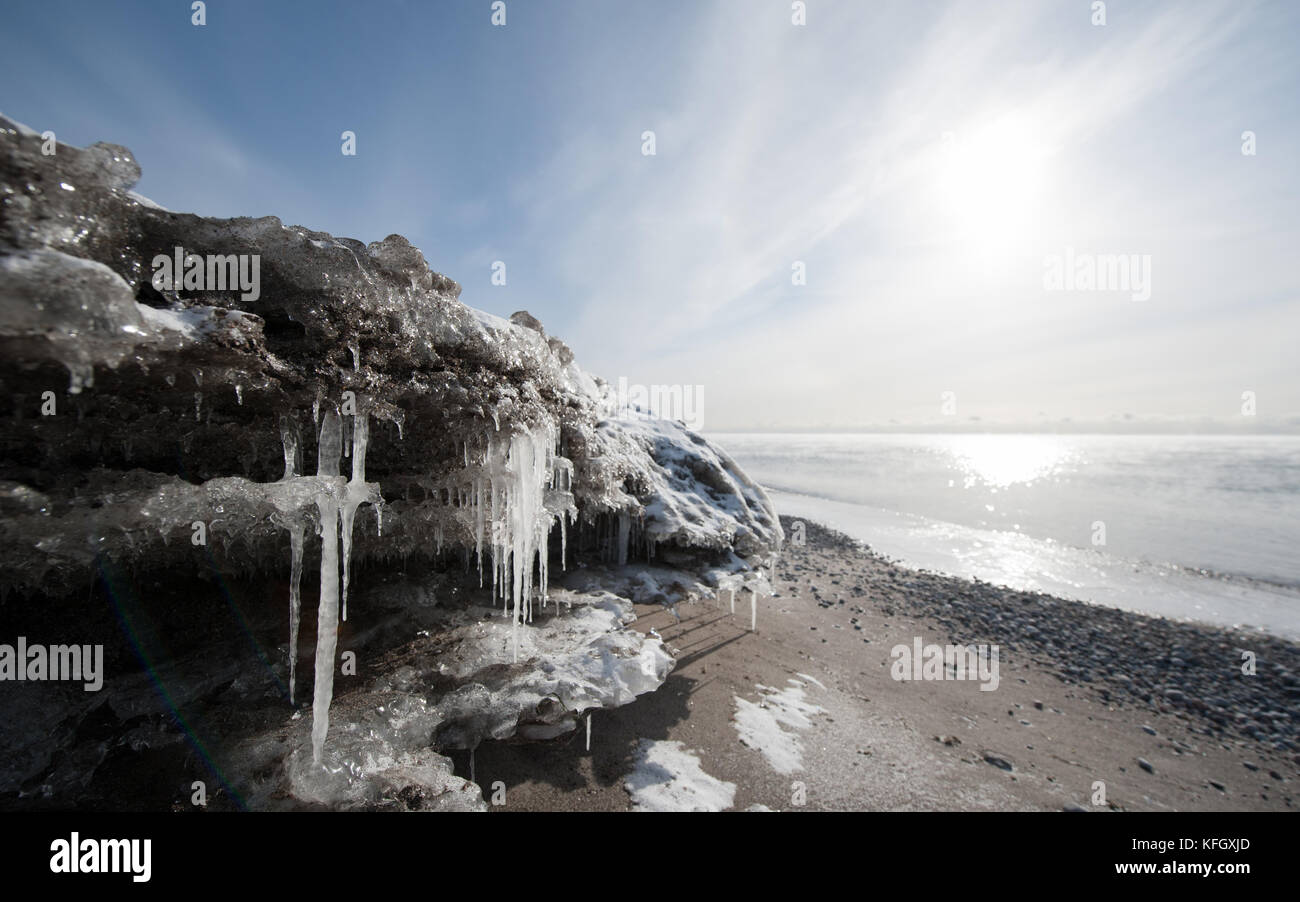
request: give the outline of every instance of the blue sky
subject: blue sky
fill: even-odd
[[[107,139],[131,147],[145,170],[138,190],[168,208],[216,216],[265,215],[369,242],[399,232],[423,250],[432,267],[463,283],[465,302],[501,315],[526,307],[574,347],[584,367],[613,381],[704,385],[706,428],[816,428],[945,423],[940,398],[952,391],[961,423],[1212,419],[1245,425],[1300,414],[1295,348],[1300,329],[1300,166],[1300,5],[1283,2],[1108,2],[1104,27],[1091,24],[1090,2],[808,2],[806,26],[793,26],[787,0],[507,1],[507,26],[492,27],[490,2],[209,2],[206,27],[192,27],[186,2],[70,3],[44,0],[6,4],[6,52],[0,60],[0,111],[74,145]],[[1151,299],[1138,302],[1119,292],[1045,292],[1044,259],[1070,248],[1077,253],[1150,255]],[[1242,421],[1240,395],[1256,392],[1259,420]],[[339,153],[343,129],[357,133],[357,156]],[[506,261],[507,285],[490,284],[492,261]],[[1256,132],[1257,154],[1241,154],[1242,131]],[[656,155],[642,155],[642,131],[656,132]],[[792,285],[793,262],[805,264],[807,285]]]

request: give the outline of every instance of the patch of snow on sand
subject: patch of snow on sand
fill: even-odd
[[[826,692],[826,686],[814,677],[803,673],[797,673],[796,676],[803,680],[813,683]]]
[[[748,747],[761,752],[771,767],[779,774],[787,775],[803,769],[802,758],[803,749],[797,731],[808,729],[812,724],[811,717],[825,709],[804,700],[804,683],[790,678],[788,687],[781,690],[761,685],[756,686],[761,697],[757,703],[735,696],[736,711],[733,721],[741,742]]]
[[[660,811],[720,811],[733,805],[736,785],[718,780],[703,771],[698,758],[678,741],[668,740],[661,741],[641,739],[637,747],[635,768],[625,779],[625,786],[637,810]]]

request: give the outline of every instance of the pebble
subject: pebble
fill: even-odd
[[[1014,767],[1012,763],[1005,759],[990,753],[984,753],[984,760],[991,765],[1008,772],[1013,771]]]

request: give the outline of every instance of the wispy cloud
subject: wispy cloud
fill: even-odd
[[[817,8],[807,29],[722,2],[693,24],[657,116],[640,107],[595,124],[576,111],[552,162],[538,171],[532,209],[537,238],[551,249],[556,281],[577,304],[568,331],[595,368],[658,380],[708,383],[715,411],[739,426],[782,411],[789,422],[863,422],[935,409],[939,389],[962,389],[991,408],[1105,413],[1125,403],[1167,412],[1190,410],[1211,393],[1207,378],[1244,379],[1221,348],[1219,366],[1155,381],[1123,363],[1134,342],[1144,340],[1170,368],[1188,363],[1169,340],[1198,309],[1227,315],[1232,308],[1223,287],[1193,283],[1209,244],[1247,297],[1295,288],[1295,280],[1271,251],[1259,271],[1253,265],[1259,245],[1233,246],[1245,226],[1219,205],[1244,188],[1236,122],[1202,121],[1196,111],[1232,106],[1233,83],[1206,97],[1185,87],[1232,60],[1243,30],[1261,25],[1228,3],[1178,4],[1117,14],[1105,28],[1095,28],[1074,7],[953,5],[939,14],[917,6]],[[1034,179],[1029,219],[1000,246],[963,232],[941,194],[945,131],[961,142],[1006,118],[1015,121],[1036,165],[1014,181]],[[1153,253],[1159,266],[1157,296],[1143,312],[1104,298],[1048,298],[1041,285],[1043,256],[1068,245],[1100,252]],[[997,228],[1000,172],[971,219],[976,233]],[[1028,365],[1070,360],[1093,377],[1074,388]],[[1294,306],[1250,318],[1254,329],[1295,322]],[[1189,155],[1187,142],[1218,142],[1222,168],[1206,168],[1203,150]],[[645,128],[656,131],[658,155],[642,157],[638,137]],[[1213,197],[1197,211],[1207,234],[1189,234],[1189,205]],[[791,264],[800,259],[809,270],[807,287],[790,285]],[[557,209],[576,211],[558,231],[551,214]],[[1281,399],[1300,409],[1300,397],[1288,389]],[[1171,186],[1163,170],[1182,169]]]

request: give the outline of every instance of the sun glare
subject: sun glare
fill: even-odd
[[[1070,455],[1067,447],[1058,437],[1047,435],[1004,435],[978,434],[952,437],[947,449],[957,467],[967,478],[969,484],[981,482],[994,488],[1006,488],[1018,484],[1026,484],[1055,475],[1067,461]]]
[[[940,224],[948,227],[952,238],[978,252],[992,252],[1021,244],[1030,236],[1042,186],[1045,151],[1040,135],[1022,115],[1008,114],[972,128],[968,133],[945,133],[940,151],[936,187]]]

